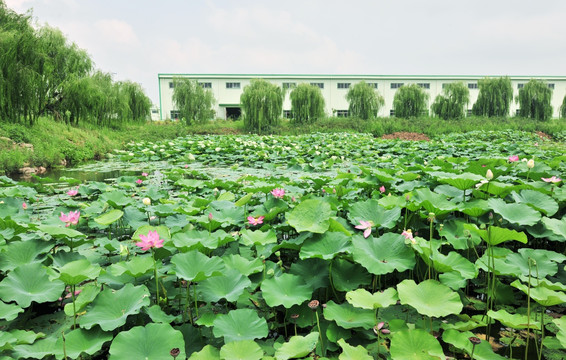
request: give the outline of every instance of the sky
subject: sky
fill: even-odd
[[[49,25],[60,29],[69,40],[88,52],[99,70],[110,73],[116,81],[128,80],[140,83],[154,104],[158,104],[158,73],[211,74],[329,74],[410,75],[478,75],[482,76],[527,75],[566,75],[566,0],[476,0],[472,1],[450,0],[300,0],[268,1],[236,0],[4,0],[9,8],[21,14],[31,10],[37,26]]]

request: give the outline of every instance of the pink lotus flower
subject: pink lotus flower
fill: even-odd
[[[379,190],[381,193],[385,193],[386,190],[384,186],[382,185],[379,189]]]
[[[67,214],[61,212],[61,214],[59,218],[61,221],[66,223],[65,227],[69,227],[71,224],[74,225],[78,224],[80,213],[79,211],[71,211]]]
[[[404,230],[401,235],[403,235],[406,239],[411,241],[411,242],[415,243],[411,229],[407,229],[409,230]]]
[[[250,225],[258,225],[263,223],[264,216],[260,216],[256,218],[252,216],[248,216],[247,219]]]
[[[372,226],[374,225],[372,221],[366,221],[360,220],[360,225],[356,225],[355,228],[357,229],[364,230],[363,236],[366,238],[370,235],[372,230]]]
[[[512,155],[514,156],[509,156],[508,161],[511,162],[515,162],[519,161],[519,156],[517,155]]]
[[[78,194],[78,190],[74,189],[72,189],[66,192],[66,194],[70,196],[74,196]]]
[[[144,172],[143,171],[141,175],[145,177],[149,176],[148,175],[148,173]]]
[[[137,179],[136,182],[138,185],[142,184],[143,180],[139,179]]]
[[[562,179],[558,177],[554,176],[553,176],[549,178],[541,178],[544,182],[551,183],[557,183],[562,181]]]
[[[159,238],[159,235],[157,231],[150,231],[149,230],[148,235],[139,234],[140,240],[142,241],[135,244],[136,246],[141,247],[141,251],[145,251],[151,248],[158,248],[163,247],[163,244],[164,240]]]
[[[211,213],[209,213],[208,216],[209,221],[211,221],[213,218],[213,214]]]
[[[185,163],[184,168],[188,168],[189,166],[190,165],[186,164]]]
[[[23,210],[26,210],[28,207],[28,205],[24,202],[23,201],[22,206]]]
[[[275,198],[284,198],[282,197],[286,194],[285,193],[284,189],[278,188],[276,188],[272,190],[271,193]]]
[[[385,324],[384,322],[380,322],[376,327],[377,332],[378,331],[381,331],[382,334],[389,334],[390,332],[390,330],[386,328],[383,328]]]

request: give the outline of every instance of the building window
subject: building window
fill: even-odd
[[[403,86],[405,84],[403,83],[391,83],[391,89],[397,89]]]
[[[417,86],[424,89],[430,89],[430,83],[417,83]]]
[[[521,89],[524,88],[524,83],[521,83],[517,84],[517,89]]]
[[[548,88],[553,89],[555,88],[555,84],[553,83],[549,83],[548,86]]]
[[[467,116],[469,117],[473,115],[472,110],[473,109],[467,109]]]
[[[213,88],[212,87],[212,83],[210,82],[200,82],[199,84],[202,88],[207,89]]]
[[[351,83],[337,83],[337,88],[340,89],[348,89],[350,87]]]
[[[174,88],[175,86],[174,82],[169,82],[169,88]]]
[[[292,89],[296,88],[296,83],[292,82],[293,83],[289,82],[285,83],[286,82],[282,83],[282,88],[285,89]]]
[[[367,83],[370,87],[374,89],[378,89],[378,83],[376,82],[369,82],[371,83]]]
[[[516,114],[514,115],[519,116],[521,115],[521,109],[516,109]]]
[[[478,83],[468,83],[468,88],[471,89],[478,89]]]
[[[284,110],[283,113],[284,118],[290,119],[291,117],[292,119],[292,114],[291,110]]]
[[[390,115],[391,117],[395,116],[395,110],[393,109],[390,110]]]
[[[449,84],[450,83],[442,83],[442,89],[445,89]]]
[[[240,83],[238,82],[227,82],[226,84],[226,88],[229,89],[240,89]]]
[[[339,117],[348,117],[348,110],[336,110],[336,116]]]
[[[310,85],[319,87],[320,89],[324,89],[324,83],[310,83]]]
[[[179,119],[180,115],[180,112],[177,110],[171,110],[170,115],[171,113],[171,119]]]

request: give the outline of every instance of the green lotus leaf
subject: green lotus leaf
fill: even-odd
[[[469,355],[471,355],[473,349],[474,359],[481,360],[503,360],[507,358],[497,354],[496,355],[488,341],[482,340],[481,343],[474,347],[469,339],[476,336],[475,334],[469,331],[462,332],[452,329],[447,329],[442,336],[443,341],[452,345],[456,348],[465,351]]]
[[[516,203],[522,203],[526,204],[530,206],[536,210],[541,212],[548,216],[552,216],[558,211],[559,207],[557,202],[549,196],[538,191],[534,190],[522,190],[519,194],[515,192],[512,192],[511,195]]]
[[[479,234],[475,232],[466,231],[464,227],[466,222],[459,220],[450,220],[445,222],[439,230],[439,234],[447,240],[455,248],[453,249],[462,250],[467,249],[473,246],[478,245],[481,241]]]
[[[290,226],[292,226],[298,232],[308,231],[314,233],[323,233],[329,229],[329,220],[333,213],[333,212],[328,202],[320,199],[309,199],[300,203],[290,212],[285,215]]]
[[[0,302],[0,319],[3,319],[7,321],[10,321],[18,317],[18,314],[24,311],[21,307],[15,304],[7,304],[1,301]],[[0,343],[0,349],[2,345]]]
[[[95,265],[91,264],[89,260],[85,259],[80,259],[68,263],[58,269],[59,273],[59,280],[63,281],[66,285],[76,285],[86,280],[91,280],[97,278],[100,273],[101,269],[98,264]]]
[[[192,230],[185,232],[178,232],[174,234],[172,239],[174,244],[178,249],[182,251],[186,251],[198,249],[217,249],[220,243],[220,238],[221,234],[226,232],[218,232],[210,233],[207,231],[202,231]]]
[[[455,251],[451,251],[447,255],[437,252],[434,253],[433,260],[433,265],[436,271],[441,272],[441,273],[455,271],[459,273],[464,279],[472,279],[477,277],[478,271],[473,263]]]
[[[432,335],[421,329],[413,329],[411,330],[404,330],[394,333],[391,338],[391,344],[390,349],[391,357],[396,360],[436,360],[445,359],[445,355],[441,346],[437,339]]]
[[[504,197],[508,194],[514,189],[514,185],[499,182],[495,181],[490,181],[490,182],[482,185],[479,189],[481,190],[485,190],[486,192],[499,197]]]
[[[13,345],[24,344],[32,344],[38,339],[46,337],[44,333],[36,333],[32,331],[20,330],[11,330],[9,331],[4,331],[0,333],[0,350],[6,350],[11,349]]]
[[[161,308],[159,305],[152,305],[151,307],[147,308],[145,308],[145,311],[154,323],[165,323],[170,324],[174,322],[176,318],[175,316],[166,314]]]
[[[259,338],[265,338],[268,334],[268,328],[266,320],[258,316],[257,312],[251,309],[239,309],[229,311],[228,314],[218,314],[213,323],[213,334],[217,337],[223,337],[225,342],[226,343],[243,340],[253,340]]]
[[[243,229],[241,232],[242,237],[241,239],[241,243],[246,246],[260,245],[264,246],[268,244],[277,243],[277,236],[275,232],[271,229],[266,232],[259,230],[252,231],[254,230]]]
[[[106,203],[107,203],[114,208],[118,208],[120,209],[124,207],[132,202],[132,197],[128,196],[122,191],[109,191],[102,194],[98,199]]]
[[[461,320],[461,321],[442,323],[441,327],[446,330],[451,329],[461,331],[468,331],[480,327],[484,327],[488,325],[488,321],[488,317],[484,316],[484,314],[474,315],[471,317],[467,315],[463,314],[459,314],[458,316]],[[494,319],[489,319],[491,320],[489,323],[494,323]]]
[[[365,239],[360,235],[356,235],[352,237],[353,249],[353,256],[354,260],[366,268],[371,274],[380,275],[390,273],[396,270],[400,272],[412,269],[416,263],[413,250],[405,244],[405,238],[399,234],[391,233],[386,233],[382,236],[377,238],[371,237]]]
[[[244,220],[244,208],[236,206],[233,202],[229,201],[217,201],[210,202],[208,209],[204,213],[208,215],[210,212],[213,216],[213,220],[222,224],[239,225],[243,224]]]
[[[101,215],[93,219],[96,223],[101,224],[99,225],[107,226],[119,220],[124,214],[123,210],[113,209],[108,212]]]
[[[2,252],[0,252],[0,269],[5,272],[10,271],[21,265],[22,265],[34,262],[42,262],[45,258],[48,251],[53,247],[52,243],[36,239],[31,239],[33,240],[12,242],[8,245],[4,247]]]
[[[169,204],[165,203],[167,204],[160,204],[153,206],[152,210],[153,210],[156,216],[161,217],[165,217],[170,216],[176,214],[175,206],[173,204]]]
[[[113,340],[109,350],[110,355],[108,360],[133,359],[169,360],[173,359],[170,354],[171,349],[176,348],[180,350],[179,357],[184,360],[185,356],[185,342],[181,332],[172,328],[170,324],[158,324],[150,323],[145,326],[137,326],[127,331],[120,332]]]
[[[507,204],[504,200],[496,198],[490,198],[488,201],[488,206],[496,213],[502,216],[507,221],[520,225],[529,226],[534,225],[541,220],[540,212],[525,204],[516,203],[512,204]]]
[[[359,345],[355,347],[350,345],[346,343],[344,339],[339,339],[338,343],[342,349],[342,353],[339,356],[339,360],[373,360],[373,357],[369,355],[367,350],[363,347]]]
[[[278,360],[286,360],[296,358],[302,358],[306,356],[313,351],[316,347],[318,342],[319,334],[318,332],[312,332],[305,336],[292,336],[289,341],[285,343],[278,348],[275,353],[275,358]]]
[[[529,296],[539,304],[543,306],[552,306],[560,304],[566,303],[566,293],[563,291],[555,291],[545,287],[543,283],[539,286],[532,286],[529,290],[528,286],[521,283],[520,280],[514,280],[510,285],[522,291]]]
[[[76,359],[84,353],[91,355],[99,351],[106,342],[111,341],[113,336],[112,333],[103,332],[100,328],[95,328],[90,330],[80,329],[80,328],[71,331],[65,335],[65,343],[63,344],[63,337],[58,337],[56,344],[56,349],[61,349],[57,355],[57,359],[64,359],[64,355],[62,350],[65,346],[66,355],[71,358]]]
[[[87,236],[80,232],[69,227],[60,226],[46,225],[39,225],[37,228],[41,231],[50,235],[55,238],[60,238],[64,237],[71,238],[83,238]]]
[[[13,351],[9,359],[26,359],[30,358],[35,359],[43,359],[44,357],[58,353],[58,348],[57,350],[56,345],[57,337],[47,337],[47,338],[36,341],[32,344],[27,344],[17,345],[13,346]]]
[[[149,256],[137,256],[133,257],[130,261],[121,261],[111,265],[108,269],[114,276],[120,276],[125,273],[131,276],[136,278],[141,276],[149,272],[153,269],[153,261],[152,257],[148,255]]]
[[[244,275],[248,276],[251,274],[259,272],[263,270],[263,265],[261,259],[257,258],[251,261],[247,259],[240,255],[234,254],[229,255],[221,256],[227,269],[233,269],[237,270]]]
[[[351,243],[350,238],[341,232],[327,232],[321,235],[318,235],[306,240],[301,248],[299,256],[301,259],[312,258],[332,259],[335,256],[341,253],[351,253]]]
[[[329,301],[324,309],[324,317],[328,320],[334,320],[337,324],[343,328],[348,329],[360,327],[366,329],[371,329],[375,324],[375,313],[373,310],[361,309],[346,303],[338,305],[333,300]]]
[[[396,288],[389,288],[381,292],[377,292],[373,294],[364,289],[361,288],[356,290],[346,293],[346,300],[352,305],[359,308],[372,310],[374,309],[387,307],[396,303],[398,299],[397,292]]]
[[[477,183],[478,183],[485,178],[477,174],[469,173],[463,173],[459,174],[436,172],[432,172],[428,174],[435,177],[436,177],[439,182],[451,185],[461,190],[465,190],[474,188]]]
[[[348,291],[356,289],[363,285],[368,285],[371,283],[372,277],[370,273],[362,266],[356,263],[352,263],[345,259],[336,258],[338,259],[333,260],[331,272],[332,282],[335,288],[339,291]]]
[[[125,324],[126,320],[129,315],[138,314],[143,306],[149,306],[150,300],[150,296],[149,291],[145,285],[135,286],[129,283],[119,290],[115,290],[108,288],[102,291],[88,307],[85,315],[81,316],[80,321],[80,326],[86,329],[89,329],[98,324],[103,331],[111,331]]]
[[[480,229],[479,230],[475,224],[464,224],[464,228],[480,236],[484,241],[490,245],[495,246],[501,243],[506,241],[515,240],[526,244],[528,240],[526,234],[522,232],[518,232],[514,230],[495,226],[490,226],[489,231]]]
[[[542,221],[546,228],[554,233],[554,234],[558,235],[561,239],[560,241],[566,241],[566,216],[565,216],[560,220],[551,218],[543,217]]]
[[[222,259],[218,257],[210,258],[196,250],[193,250],[188,252],[174,255],[171,259],[171,263],[176,266],[172,269],[178,277],[184,280],[198,282],[210,277],[221,275],[224,269],[224,265]]]
[[[218,349],[210,345],[205,345],[199,352],[195,352],[190,355],[189,360],[220,360],[220,353]]]
[[[508,272],[505,274],[519,276],[524,281],[528,281],[529,273],[531,277],[535,277],[541,279],[555,275],[558,271],[558,264],[566,261],[566,256],[552,251],[541,249],[523,248],[518,250],[518,252],[507,255],[505,263],[516,270],[512,272]],[[530,271],[529,268],[529,262],[530,264]]]
[[[50,302],[57,300],[61,295],[64,290],[65,286],[63,282],[59,280],[50,281],[49,277],[46,270],[41,263],[29,263],[31,264],[22,265],[9,272],[7,276],[0,282],[0,298],[6,302],[14,301],[21,307],[25,308],[29,306],[33,300],[38,303]]]
[[[395,207],[387,211],[384,207],[380,206],[378,201],[374,199],[370,199],[362,202],[357,202],[352,205],[349,212],[348,217],[355,225],[359,225],[361,221],[371,221],[375,227],[379,227],[390,228],[394,227],[399,218],[400,218],[401,212],[399,207]]]
[[[413,191],[413,196],[412,200],[416,203],[425,208],[427,212],[432,212],[438,215],[443,215],[458,209],[458,205],[450,200],[444,195],[436,193],[427,188],[421,188]]]
[[[243,206],[247,204],[252,198],[255,193],[248,193],[242,197],[237,201],[235,203],[236,206]]]
[[[460,211],[470,216],[474,217],[478,217],[488,212],[490,208],[489,207],[487,201],[482,199],[474,199],[470,201],[460,205]]]
[[[325,288],[329,286],[329,262],[318,258],[311,258],[313,259],[297,260],[291,265],[288,273],[302,277],[303,281],[314,291],[320,288]]]
[[[312,294],[313,289],[307,285],[305,283],[301,276],[289,274],[282,274],[282,275],[264,280],[261,285],[262,294],[267,304],[272,307],[282,305],[286,308],[289,308],[294,305],[299,305],[305,301],[310,299]]]
[[[82,312],[85,307],[93,301],[100,292],[101,291],[100,286],[93,283],[90,283],[81,288],[82,291],[79,294],[75,299],[75,306],[73,309],[73,303],[71,302],[65,305],[64,311],[67,316],[74,316],[74,309],[78,313]]]
[[[443,284],[449,287],[454,290],[457,290],[463,288],[467,285],[467,279],[463,277],[460,273],[455,271],[445,272],[438,275],[438,280]]]
[[[236,301],[243,293],[245,289],[252,285],[248,277],[240,273],[238,270],[231,269],[229,270],[225,270],[222,275],[209,278],[200,282],[197,288],[206,302],[216,302],[223,298],[230,302]]]
[[[263,358],[264,353],[260,346],[256,342],[252,340],[243,340],[226,343],[220,350],[220,357],[224,360],[259,360]]]
[[[487,313],[488,316],[493,319],[498,321],[505,326],[510,327],[514,329],[528,329],[526,328],[535,329],[540,329],[540,323],[531,318],[529,322],[528,316],[521,314],[509,314],[505,309],[501,309],[497,311],[489,310]]]
[[[413,280],[406,279],[399,283],[397,287],[399,298],[402,304],[406,304],[411,306],[421,314],[432,317],[441,317],[460,313],[463,307],[459,295],[448,287],[435,280],[425,280],[417,285]]]
[[[552,320],[558,328],[559,330],[557,334],[556,333],[556,338],[557,338],[564,348],[566,348],[566,317],[563,316],[559,318]]]

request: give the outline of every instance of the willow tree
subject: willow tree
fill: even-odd
[[[301,124],[309,124],[324,116],[325,100],[319,87],[309,84],[304,83],[298,85],[290,94],[292,119],[292,123]]]
[[[358,118],[365,120],[372,119],[376,117],[379,110],[384,104],[384,100],[382,96],[377,93],[370,85],[363,81],[362,81],[349,88],[346,98],[349,103],[349,115]]]
[[[409,85],[405,85],[398,89],[395,94],[393,104],[396,117],[405,118],[409,118],[418,117],[426,113],[428,109],[428,105],[427,104],[429,96],[425,91],[416,84]]]
[[[513,91],[511,81],[508,77],[501,77],[499,78],[485,78],[478,81],[479,93],[476,102],[472,108],[472,113],[477,116],[498,117],[505,117],[509,115],[510,108],[510,104],[513,98]]]
[[[203,89],[196,80],[186,79],[188,78],[174,78],[173,101],[179,112],[181,118],[185,119],[187,125],[198,123],[203,123],[210,120],[214,117],[215,113],[212,107],[215,102],[214,96],[211,91]]]
[[[432,112],[444,120],[452,119],[456,119],[464,117],[466,113],[467,106],[469,102],[469,90],[465,84],[461,82],[452,83],[446,84],[441,94],[438,95],[431,106]]]
[[[566,94],[563,99],[562,105],[561,105],[560,109],[560,113],[562,118],[566,118]]]
[[[245,86],[240,97],[240,101],[244,122],[245,130],[260,133],[269,130],[272,126],[276,126],[282,113],[283,98],[285,93],[280,87],[262,79],[252,79],[249,85]]]
[[[552,89],[550,89],[546,83],[540,80],[532,79],[524,85],[524,87],[519,90],[517,100],[520,105],[520,116],[527,118],[530,118],[538,120],[548,120],[552,115],[553,110],[551,105],[552,95]]]
[[[128,120],[132,122],[144,122],[150,117],[151,100],[146,96],[143,89],[140,84],[128,81],[118,83],[122,95],[127,104],[129,109],[127,118],[123,120]]]

